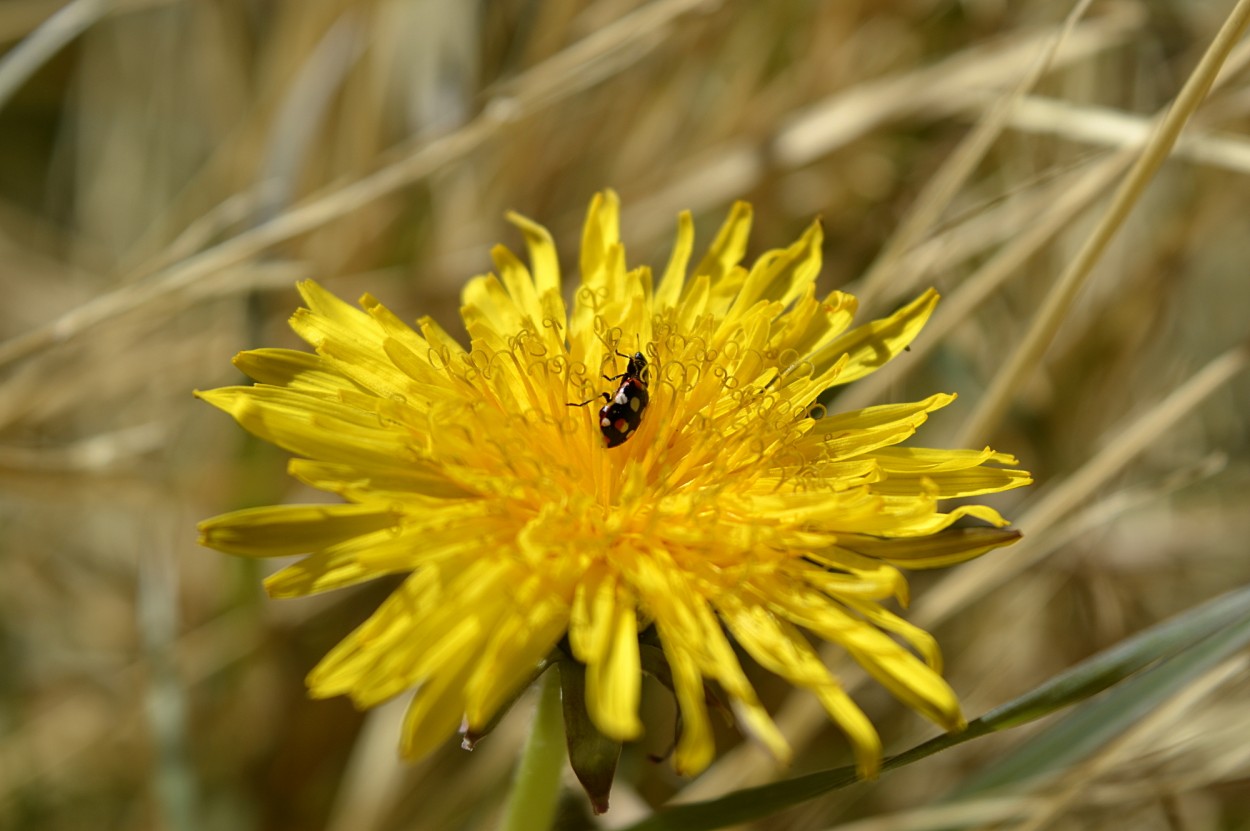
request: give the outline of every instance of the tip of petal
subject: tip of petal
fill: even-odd
[[[615,714],[615,717],[609,717],[603,713],[597,713],[598,718],[594,722],[597,729],[606,737],[613,740],[622,742],[633,741],[641,737],[644,731],[643,725],[636,713],[624,714]]]
[[[228,413],[233,411],[232,404],[237,398],[237,388],[224,387],[208,390],[193,390],[194,396]]]
[[[758,704],[750,703],[737,699],[732,699],[731,706],[740,729],[766,748],[779,766],[788,767],[792,760],[792,748],[769,717]]]
[[[805,230],[801,238],[802,241],[818,248],[823,243],[823,219],[818,215]]]
[[[685,745],[679,742],[673,760],[673,769],[679,776],[688,777],[694,776],[704,771],[710,763],[715,753],[714,746],[710,740],[706,742],[692,742]]]
[[[325,293],[325,290],[319,283],[312,279],[304,279],[296,282],[296,287],[301,296],[307,301],[316,296]]]
[[[857,748],[855,764],[857,776],[862,780],[869,781],[874,781],[878,778],[881,768],[881,758],[879,748],[876,754],[867,754],[859,752]]]

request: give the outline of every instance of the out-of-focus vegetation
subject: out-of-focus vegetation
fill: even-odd
[[[1039,483],[996,503],[1024,529],[1025,542],[949,572],[915,575],[913,616],[938,634],[951,681],[973,717],[1151,624],[1250,580],[1250,386],[1242,369],[1250,315],[1250,48],[1235,49],[1218,84],[1070,306],[1043,356],[1009,384],[1006,416],[985,422],[973,416],[1098,222],[1153,118],[1177,95],[1234,3],[1095,0],[1049,55],[1071,6],[1035,0],[837,2],[652,0],[441,2],[430,0],[99,0],[9,0],[0,6],[0,828],[42,829],[471,829],[495,827],[532,706],[526,698],[472,754],[451,745],[415,766],[395,758],[401,702],[359,715],[344,701],[307,701],[302,675],[378,601],[386,585],[281,603],[262,597],[261,566],[196,547],[194,522],[225,509],[303,498],[280,452],[254,441],[189,391],[240,381],[228,358],[243,347],[296,344],[284,321],[297,304],[293,281],[311,275],[349,298],[368,290],[409,319],[428,313],[454,331],[461,283],[490,268],[489,245],[520,242],[501,214],[513,208],[551,226],[571,274],[587,198],[605,185],[621,192],[630,262],[663,265],[678,209],[691,208],[705,243],[734,197],[755,203],[754,253],[788,243],[815,214],[826,226],[824,285],[861,293],[865,318],[936,284],[946,304],[900,366],[849,389],[833,408],[957,391],[962,399],[931,422],[925,444],[988,443],[1017,454]],[[1125,732],[1061,771],[939,827],[1213,829],[1250,823],[1250,675],[1244,653],[1199,676]],[[693,782],[646,758],[670,745],[674,708],[660,687],[645,688],[646,741],[626,751],[607,817],[591,820],[583,795],[570,786],[559,816],[564,827],[618,827],[673,799],[691,800],[848,761],[845,743],[810,701],[759,673],[758,685],[799,749],[793,771],[781,771],[725,728],[722,760]],[[814,829],[902,812],[923,828],[926,808],[1026,740],[1034,727],[976,741],[758,823],[758,828]],[[931,728],[869,684],[856,692],[894,751],[931,736]]]

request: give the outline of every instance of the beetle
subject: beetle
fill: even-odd
[[[650,374],[647,360],[640,351],[631,356],[618,352],[618,356],[626,358],[628,362],[624,373],[614,376],[603,376],[606,381],[621,381],[614,395],[606,392],[601,394],[606,403],[599,411],[599,424],[607,449],[622,445],[638,428],[649,401],[648,387]],[[585,406],[600,396],[576,404],[570,402],[568,406]]]

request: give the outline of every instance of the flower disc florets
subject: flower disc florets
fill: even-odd
[[[856,301],[840,291],[816,298],[822,229],[815,223],[788,249],[771,251],[742,268],[751,208],[738,203],[704,257],[690,269],[694,225],[683,214],[669,264],[657,282],[646,268],[627,270],[614,193],[593,200],[582,241],[579,284],[566,311],[555,247],[545,229],[514,215],[529,248],[529,266],[501,246],[492,251],[497,271],[467,284],[462,313],[471,340],[467,349],[427,318],[414,331],[367,295],[356,310],[309,281],[291,325],[317,351],[259,350],[240,354],[235,362],[258,383],[200,394],[258,435],[296,454],[290,473],[309,485],[342,496],[344,504],[255,508],[205,521],[204,544],[239,555],[310,554],[265,582],[272,596],[292,596],[342,587],[394,572],[409,576],[371,618],[333,650],[308,677],[313,695],[346,694],[365,707],[415,688],[402,740],[406,754],[423,755],[463,725],[471,734],[485,726],[560,642],[585,666],[586,707],[597,730],[616,741],[637,738],[643,631],[654,629],[684,719],[674,762],[685,773],[703,769],[714,753],[704,685],[718,685],[744,728],[784,760],[788,746],[753,692],[735,652],[735,644],[765,668],[814,693],[850,738],[863,773],[875,772],[881,751],[876,731],[819,659],[804,632],[840,645],[900,700],[948,729],[963,724],[957,700],[942,678],[936,642],[885,607],[908,598],[900,570],[958,563],[1015,538],[996,511],[976,504],[939,512],[938,501],[1006,490],[1031,481],[1009,456],[992,451],[898,448],[948,396],[825,415],[817,397],[880,367],[912,341],[937,302],[931,290],[887,318],[848,331]],[[614,391],[636,351],[648,364],[646,408],[625,440],[608,449],[596,407],[569,407]],[[953,530],[950,524],[966,515],[996,526]]]

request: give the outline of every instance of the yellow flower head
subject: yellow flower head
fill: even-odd
[[[689,213],[679,217],[676,245],[657,286],[648,267],[629,270],[618,232],[618,198],[607,191],[592,200],[582,239],[579,283],[566,309],[556,249],[546,229],[512,214],[528,246],[529,267],[503,246],[492,251],[497,273],[473,279],[463,293],[468,350],[427,317],[412,330],[367,294],[357,310],[309,281],[291,325],[316,353],[267,348],[239,354],[234,362],[258,383],[199,393],[254,434],[295,454],[289,472],[307,485],[341,495],[345,504],[291,505],[240,510],[202,523],[203,544],[246,556],[309,555],[266,580],[270,595],[283,598],[347,586],[388,574],[408,575],[395,592],[311,672],[308,682],[314,696],[348,695],[365,707],[415,688],[402,736],[404,754],[425,755],[459,729],[481,730],[560,644],[585,667],[587,713],[601,734],[620,741],[638,737],[642,658],[660,646],[683,719],[674,765],[687,774],[704,769],[715,753],[704,684],[718,684],[742,727],[784,761],[790,751],[744,674],[734,643],[766,669],[815,694],[850,739],[863,774],[874,773],[882,750],[874,727],[826,669],[804,632],[839,645],[901,701],[949,730],[963,725],[957,698],[942,678],[936,641],[882,605],[908,599],[900,568],[936,567],[966,560],[1017,537],[996,528],[949,528],[961,516],[1007,525],[993,509],[970,504],[941,513],[940,500],[1002,491],[1031,482],[1012,457],[991,451],[897,447],[953,395],[835,414],[821,413],[819,395],[882,367],[914,338],[938,301],[931,290],[889,317],[849,330],[856,300],[841,292],[815,297],[822,233],[816,222],[791,246],[742,267],[752,209],[738,202],[703,258],[690,268],[694,229]]]

